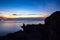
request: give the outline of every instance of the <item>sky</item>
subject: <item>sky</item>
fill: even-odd
[[[60,5],[60,0],[0,0],[0,16],[6,16],[10,15],[10,16],[14,14],[16,14],[16,16],[21,16],[22,15],[26,16],[33,15],[37,15],[40,16],[38,15],[42,16],[40,15],[45,16],[46,16],[51,14],[56,11],[60,11],[60,7],[59,3]]]

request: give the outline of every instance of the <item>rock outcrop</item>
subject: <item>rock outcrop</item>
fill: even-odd
[[[49,40],[60,40],[59,36],[60,38],[60,11],[57,11],[55,12],[50,16],[45,19],[45,25],[48,31],[48,32],[49,36],[48,34]]]

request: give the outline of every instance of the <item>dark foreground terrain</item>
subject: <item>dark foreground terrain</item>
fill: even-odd
[[[26,24],[28,25],[23,24],[22,29],[23,27],[24,31],[21,31],[21,30],[17,32],[8,34],[6,36],[2,36],[1,35],[0,40],[60,40],[60,11],[57,11],[55,12],[51,15],[45,19],[45,24],[44,25],[42,24],[35,24],[37,25],[33,24],[32,25]]]

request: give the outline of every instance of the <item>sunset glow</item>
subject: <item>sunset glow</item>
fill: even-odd
[[[51,13],[52,15],[52,12],[59,10],[60,10],[59,8],[60,8],[59,4],[60,2],[57,0],[53,1],[55,0],[47,0],[49,1],[43,0],[26,0],[28,1],[24,0],[25,1],[21,0],[1,0],[0,3],[1,4],[0,7],[0,17],[3,16],[1,17],[14,18],[31,18],[36,17],[34,18],[39,17],[44,17],[44,18],[50,15]]]
[[[48,17],[45,15],[24,15],[18,16],[10,15],[6,15],[2,17],[11,18],[33,18],[44,17]]]

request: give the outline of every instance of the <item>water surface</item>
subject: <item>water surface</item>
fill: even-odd
[[[24,29],[20,27],[23,25],[24,22],[25,25],[30,24],[37,24],[41,23],[44,24],[44,23],[43,19],[41,22],[40,19],[33,19],[35,20],[31,19],[22,19],[20,20],[12,20],[0,21],[0,37],[2,35],[6,35],[8,33],[13,33],[20,30],[22,30]]]

